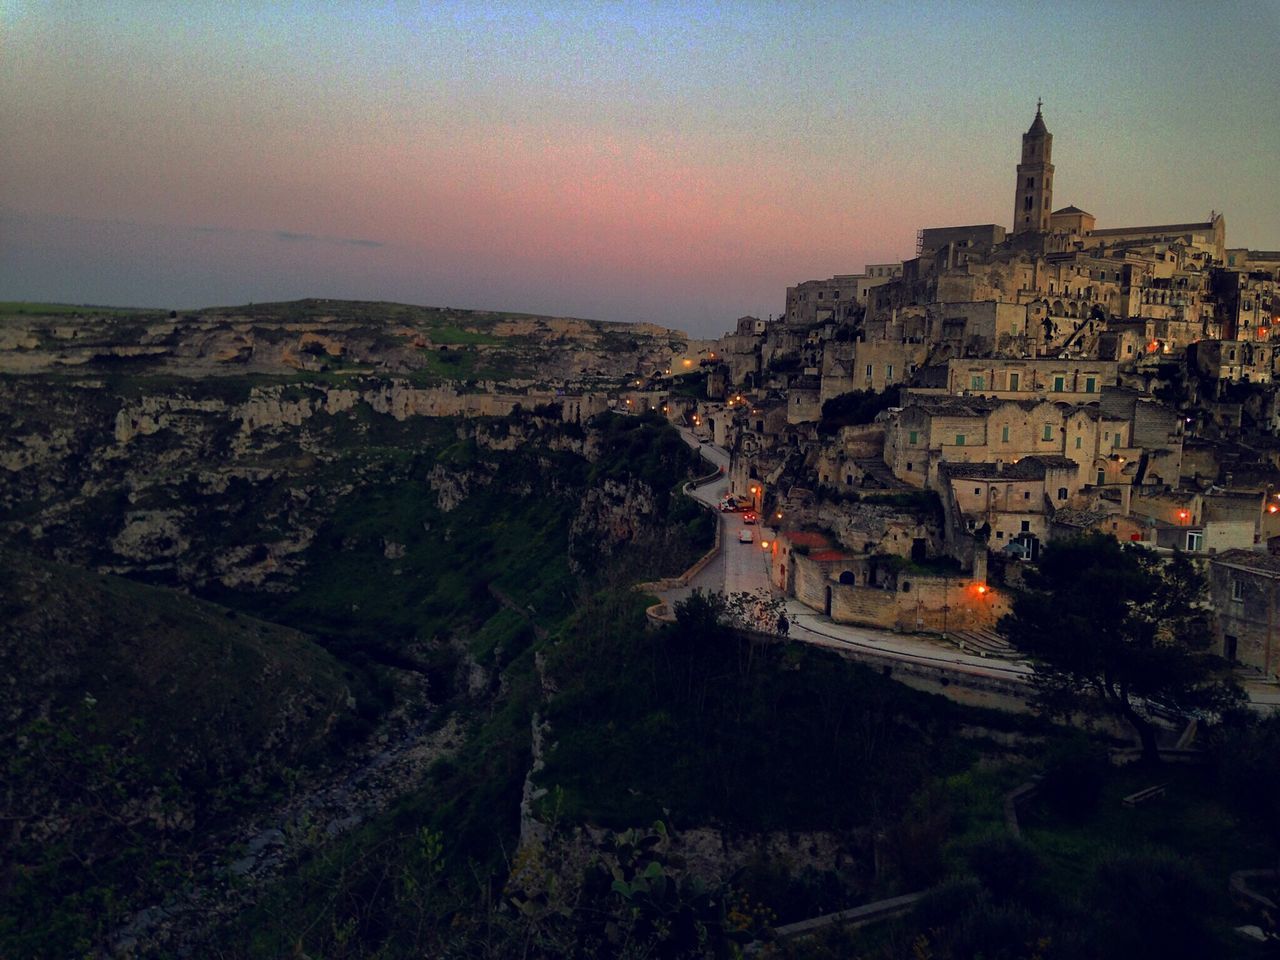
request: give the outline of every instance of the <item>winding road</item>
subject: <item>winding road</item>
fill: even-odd
[[[1033,671],[1028,664],[966,654],[938,638],[901,634],[835,622],[791,597],[784,599],[786,615],[791,624],[788,638],[839,650],[857,658],[871,660],[882,666],[895,663],[942,672],[949,681],[941,691],[954,698],[984,705],[1025,708],[1024,698],[1015,694],[1023,685],[1030,696]],[[661,598],[671,605],[683,600],[695,589],[728,594],[764,592],[779,598],[782,592],[770,583],[767,554],[757,546],[760,539],[772,539],[775,529],[759,525],[752,544],[740,543],[737,538],[743,526],[741,514],[717,512],[721,526],[721,552],[684,587],[665,592]],[[680,429],[687,444],[700,450],[703,459],[725,471],[719,479],[692,489],[689,495],[714,509],[728,491],[729,451],[701,441],[688,429]],[[1239,678],[1253,707],[1264,712],[1280,708],[1280,685],[1249,677]],[[1005,694],[991,693],[992,682],[1005,688]],[[985,693],[976,693],[974,688],[988,688]]]

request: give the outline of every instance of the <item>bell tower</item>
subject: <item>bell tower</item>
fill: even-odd
[[[1022,138],[1021,162],[1017,165],[1013,234],[1048,233],[1052,199],[1052,182],[1054,167],[1051,161],[1052,136],[1047,130],[1041,114],[1042,102],[1038,100],[1034,121]]]

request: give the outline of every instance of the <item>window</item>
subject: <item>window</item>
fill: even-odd
[[[1096,392],[1096,378],[1092,377],[1086,377],[1085,382],[1085,393],[1092,393]]]
[[[1244,598],[1244,583],[1242,580],[1234,579],[1231,582],[1231,600],[1237,602],[1243,602]]]
[[[981,491],[982,492],[980,487],[975,487],[974,490],[974,494],[977,495],[981,495]]]
[[[911,462],[907,462],[906,465],[906,471],[908,472],[912,472],[913,470],[913,465]]]
[[[965,445],[966,434],[957,434],[955,438],[955,445],[960,446]]]
[[[840,292],[838,291],[834,291],[833,294],[833,299],[837,299],[837,301],[840,297]]]
[[[873,375],[873,364],[866,364],[865,375],[867,379],[871,379]]]
[[[1046,441],[1052,440],[1052,424],[1046,423],[1043,429],[1042,439]]]
[[[1200,552],[1203,537],[1201,532],[1188,532],[1186,536],[1186,550],[1190,552]]]
[[[1024,500],[1030,500],[1031,496],[1031,495],[1030,491],[1024,491]]]
[[[1009,391],[1016,391],[1019,389],[1020,381],[1020,373],[1009,373]]]
[[[817,294],[817,299],[821,301],[824,297],[824,292],[820,291]]]
[[[1010,427],[1006,425],[1002,427],[1001,434],[1001,442],[1008,443],[1010,439]]]
[[[1032,209],[1033,199],[1032,195],[1027,195],[1024,200],[1024,210],[1029,211]]]
[[[1100,486],[1105,485],[1105,470],[1101,468],[1097,470],[1097,485]]]
[[[1053,379],[1053,392],[1063,392],[1065,387],[1065,376],[1055,376]]]
[[[1026,181],[1026,188],[1030,189],[1034,188],[1034,184],[1035,182],[1034,177],[1028,177]]]
[[[918,431],[910,431],[908,436],[908,440],[909,444],[914,445],[918,442]]]
[[[997,531],[996,536],[997,539],[1003,539],[1004,537],[1004,532],[1002,531]]]
[[[981,375],[972,375],[970,379],[971,381],[971,389],[981,390],[985,388],[985,378]]]
[[[893,376],[893,364],[886,364],[886,381],[892,380]]]
[[[1059,500],[1063,500],[1067,499],[1068,495],[1068,488],[1058,488],[1057,497]]]
[[[1030,531],[1030,521],[1026,520],[1020,521],[1020,530],[1025,533]]]
[[[1076,449],[1081,449],[1082,445],[1082,437],[1078,435],[1075,438],[1075,443],[1074,445]]]

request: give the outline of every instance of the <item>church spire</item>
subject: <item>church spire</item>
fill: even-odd
[[[1041,113],[1042,100],[1038,99],[1037,104],[1036,114],[1031,127],[1027,130],[1028,135],[1042,136],[1047,135],[1047,130]]]
[[[1032,124],[1022,138],[1021,162],[1017,165],[1013,234],[1048,232],[1052,198],[1052,181],[1054,167],[1051,161],[1052,136],[1048,131],[1042,115],[1042,101],[1037,99],[1037,111]]]

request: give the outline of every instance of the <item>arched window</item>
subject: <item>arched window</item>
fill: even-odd
[[[902,592],[906,593],[910,592],[911,586],[910,581],[903,581],[901,584],[901,588]]]
[[[846,570],[839,575],[839,583],[847,585],[851,585],[856,584],[856,576],[852,571]]]

